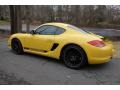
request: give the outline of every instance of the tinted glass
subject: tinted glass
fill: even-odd
[[[47,28],[41,31],[40,34],[45,35],[54,35],[55,33],[57,28],[53,26],[47,26]]]
[[[40,34],[40,32],[48,28],[47,26],[43,26],[39,27],[38,29],[36,29],[35,33],[38,34]]]
[[[82,33],[87,33],[87,32],[77,27],[72,25],[68,25],[68,27],[78,31]]]
[[[64,33],[65,30],[61,28],[57,28],[56,33],[54,34],[58,35]]]

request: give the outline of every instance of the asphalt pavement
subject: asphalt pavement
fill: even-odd
[[[64,66],[64,64],[55,59],[30,54],[26,53],[22,55],[17,55],[12,52],[7,46],[7,39],[0,38],[0,84],[25,84],[46,85],[60,84],[61,85],[72,85],[70,84],[79,85],[84,85],[105,84],[120,84],[120,59],[118,58],[114,58],[109,62],[105,64],[97,65],[88,65],[84,67],[79,70],[76,70],[70,69]]]

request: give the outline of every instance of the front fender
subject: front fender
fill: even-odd
[[[11,48],[11,43],[12,39],[17,38],[19,41],[20,39],[21,44],[24,45],[24,35],[21,33],[17,33],[19,34],[15,34],[11,35],[9,39],[8,40],[8,47]]]

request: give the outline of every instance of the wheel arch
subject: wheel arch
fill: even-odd
[[[11,39],[11,43],[15,40],[21,41],[16,37],[14,37]]]
[[[11,44],[12,46],[12,42],[15,40],[18,40],[21,44],[23,48],[23,45],[20,39],[16,37],[13,37],[11,40]]]
[[[60,60],[62,55],[62,54],[65,48],[72,45],[77,46],[82,49],[86,56],[87,58],[87,54],[83,48],[83,47],[77,44],[73,43],[69,43],[65,45],[64,45],[61,50],[60,53]]]

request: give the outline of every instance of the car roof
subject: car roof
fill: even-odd
[[[66,27],[70,24],[56,22],[52,22],[50,23],[46,23],[42,25],[50,25],[57,26],[65,28],[68,28]]]

